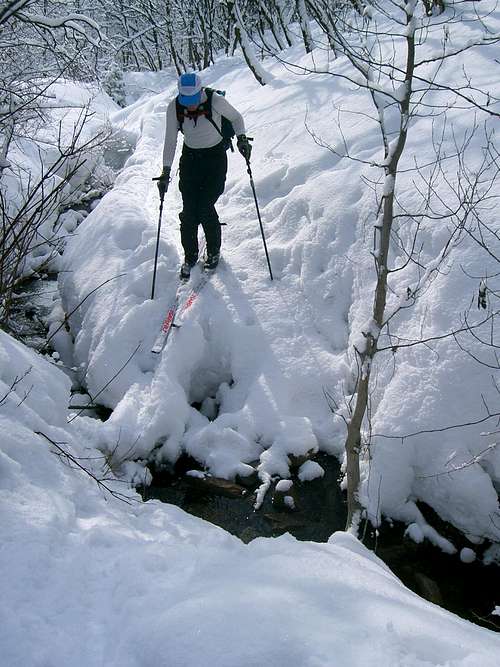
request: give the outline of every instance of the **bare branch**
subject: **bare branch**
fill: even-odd
[[[121,481],[113,478],[110,479],[98,477],[90,470],[81,463],[79,458],[70,453],[68,450],[63,448],[63,445],[67,445],[67,443],[58,443],[41,431],[35,431],[35,434],[44,438],[56,449],[56,453],[71,466],[81,471],[91,478],[97,484],[99,488],[110,494],[112,496],[128,504],[130,504],[137,500],[132,496],[126,495],[111,488],[108,483],[111,482],[117,482]]]

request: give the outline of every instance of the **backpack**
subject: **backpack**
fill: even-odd
[[[232,141],[235,135],[233,126],[230,120],[221,115],[221,128],[219,129],[212,117],[212,98],[214,93],[225,97],[225,90],[216,90],[206,87],[204,89],[208,99],[203,104],[199,105],[197,112],[197,116],[204,115],[211,123],[222,137],[225,149],[229,149],[234,152]],[[180,131],[183,132],[183,123],[185,118],[190,116],[186,108],[181,105],[177,96],[176,101],[176,113]]]

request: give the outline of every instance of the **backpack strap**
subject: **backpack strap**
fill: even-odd
[[[223,135],[212,118],[212,98],[215,90],[207,87],[204,88],[207,99],[204,103],[201,104],[203,114],[212,124],[221,136]],[[179,130],[183,133],[183,123],[186,116],[187,116],[184,106],[180,104],[178,95],[176,98],[176,114],[179,125]]]
[[[208,99],[202,104],[204,114],[207,119],[214,127],[224,141],[226,149],[230,148],[234,153],[234,149],[232,145],[231,139],[226,138],[223,133],[221,128],[219,128],[213,119],[212,114],[212,100],[214,93],[218,93],[220,92],[208,87],[203,88]],[[180,104],[178,96],[176,98],[176,113],[179,129],[183,134],[183,123],[186,116],[185,108]]]
[[[185,116],[184,113],[184,107],[180,104],[178,96],[176,98],[176,115],[178,124],[178,128],[183,134],[183,124]]]
[[[204,89],[207,96],[207,100],[206,117],[211,123],[220,135],[224,142],[224,146],[227,151],[229,147],[232,153],[234,150],[231,139],[227,136],[225,136],[222,127],[222,123],[224,123],[224,117],[221,116],[221,128],[218,127],[213,119],[212,114],[212,100],[214,93],[224,95],[224,92],[212,89],[208,87]],[[234,136],[234,133],[231,135]]]
[[[221,130],[216,124],[212,116],[212,101],[213,95],[216,91],[210,88],[205,88],[205,92],[207,96],[206,109],[206,117],[211,123],[220,135],[223,139],[224,138]]]

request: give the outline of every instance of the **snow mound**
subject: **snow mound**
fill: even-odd
[[[13,667],[42,666],[73,667],[144,667],[158,664],[200,666],[209,665],[250,667],[265,662],[293,667],[326,665],[351,666],[448,664],[458,667],[496,666],[500,642],[499,636],[470,624],[418,598],[401,584],[380,561],[349,535],[336,533],[327,544],[301,543],[286,535],[277,539],[257,539],[247,546],[222,530],[158,501],[143,503],[131,493],[128,505],[102,493],[90,478],[63,464],[38,431],[65,445],[75,455],[93,461],[97,434],[90,419],[79,419],[65,426],[69,381],[61,370],[0,331],[0,467],[2,546],[0,553],[0,583],[3,604],[0,608],[0,642],[3,664]]]

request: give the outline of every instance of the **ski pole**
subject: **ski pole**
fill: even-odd
[[[273,280],[273,275],[264,232],[264,230],[259,208],[258,203],[250,162],[249,158],[246,158],[247,170],[249,177],[252,190],[256,207],[260,228],[262,238],[268,266],[271,280]]]
[[[160,205],[159,212],[158,225],[156,245],[153,276],[151,296],[151,300],[155,299],[154,298],[155,286],[157,266],[159,247],[160,234],[161,226],[162,213],[165,193],[160,195]],[[159,178],[153,178],[152,181],[159,180]]]

